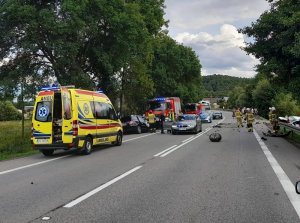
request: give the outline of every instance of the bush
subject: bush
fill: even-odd
[[[12,102],[8,101],[0,101],[0,121],[20,120],[22,119],[22,115],[14,106]]]
[[[20,121],[6,121],[0,122],[0,160],[12,158],[20,156],[29,155],[27,154],[37,153],[37,151],[32,149],[30,138],[31,136],[31,122],[32,121],[29,120],[25,121],[25,129],[24,140],[22,137],[22,122]]]
[[[272,100],[272,104],[276,107],[277,112],[279,116],[287,116],[296,115],[300,115],[300,108],[295,99],[293,99],[293,95],[290,93],[286,93],[280,92],[282,93],[277,94],[275,98]]]

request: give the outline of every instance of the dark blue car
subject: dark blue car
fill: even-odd
[[[212,123],[210,122],[212,122],[212,118],[211,118],[210,114],[206,113],[207,112],[203,112],[200,114],[200,118],[202,122]]]

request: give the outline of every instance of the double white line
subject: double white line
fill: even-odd
[[[211,128],[207,128],[205,131],[200,133],[193,137],[191,137],[183,141],[183,143],[177,146],[178,145],[174,145],[166,149],[161,152],[154,155],[154,157],[158,157],[158,156],[162,158],[163,157],[164,157],[180,148],[185,145],[193,141],[204,134],[211,130]]]

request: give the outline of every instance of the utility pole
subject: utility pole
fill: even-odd
[[[22,77],[21,86],[21,98],[22,114],[22,139],[24,139],[24,88],[23,84],[24,86],[24,81]]]

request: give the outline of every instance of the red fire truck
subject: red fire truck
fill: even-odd
[[[204,106],[202,104],[198,103],[188,103],[184,105],[184,113],[187,114],[193,114],[200,115],[200,114],[204,108]]]
[[[155,114],[157,117],[164,113],[165,117],[169,117],[169,116],[171,109],[173,110],[175,117],[178,115],[181,110],[181,105],[180,98],[176,97],[156,97],[158,98],[154,98],[148,101],[148,110],[147,110],[145,115],[148,116],[149,109],[150,110],[152,110],[153,114]]]

